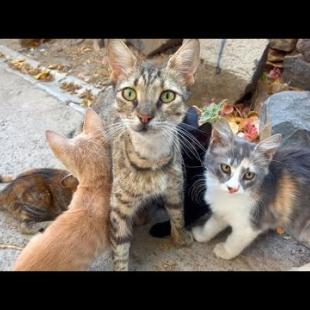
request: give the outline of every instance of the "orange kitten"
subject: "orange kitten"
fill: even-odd
[[[108,232],[108,219],[111,184],[109,149],[104,133],[102,121],[93,110],[89,109],[86,113],[82,134],[70,140],[50,131],[46,133],[48,143],[55,155],[79,181],[79,186],[73,196],[69,209],[61,215],[48,227],[44,233],[36,235],[23,250],[18,258],[14,267],[14,271],[46,271],[87,270],[98,254],[109,249]]]

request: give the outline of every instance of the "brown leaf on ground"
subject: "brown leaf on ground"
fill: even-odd
[[[52,64],[47,67],[47,68],[52,70],[56,70],[60,72],[68,72],[70,69],[70,67],[62,64]]]
[[[61,85],[61,89],[62,89],[72,94],[76,94],[76,91],[82,88],[80,87],[82,86],[72,83],[74,82],[66,83],[68,82],[63,82]]]
[[[44,70],[42,71],[33,77],[35,78],[35,79],[48,82],[48,81],[52,81],[54,78],[52,74],[47,70]]]
[[[83,99],[81,103],[82,106],[85,107],[89,107],[91,106],[93,102],[96,98],[92,93],[91,90],[87,89],[78,97],[82,99]]]

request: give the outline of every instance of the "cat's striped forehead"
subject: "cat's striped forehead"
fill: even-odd
[[[127,79],[123,81],[119,84],[119,88],[132,87],[136,90],[141,93],[151,92],[153,96],[154,93],[169,89],[178,93],[183,97],[184,95],[184,101],[187,94],[187,89],[179,83],[175,77],[167,72],[164,67],[160,67],[150,62],[144,62],[137,67]]]

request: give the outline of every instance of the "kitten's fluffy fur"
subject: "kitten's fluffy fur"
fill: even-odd
[[[207,242],[228,226],[232,226],[232,232],[224,243],[218,243],[214,250],[215,255],[224,259],[231,259],[237,256],[260,234],[270,229],[274,229],[279,226],[283,227],[299,240],[309,246],[310,240],[310,212],[309,203],[310,195],[309,191],[310,177],[310,149],[287,149],[279,148],[281,141],[281,135],[274,135],[262,141],[256,145],[240,139],[234,136],[228,124],[223,120],[218,123],[213,131],[211,145],[206,155],[205,162],[207,170],[206,179],[208,189],[204,199],[211,205],[212,217],[202,226],[193,228],[194,238],[200,242]]]
[[[132,235],[132,219],[141,206],[149,199],[155,197],[162,197],[172,222],[172,238],[176,244],[183,245],[189,244],[193,241],[190,233],[184,230],[183,205],[182,191],[183,187],[182,162],[176,128],[177,124],[181,122],[185,115],[187,108],[185,102],[189,94],[188,88],[194,83],[194,74],[199,64],[199,40],[186,40],[179,50],[170,58],[166,66],[161,68],[145,62],[140,64],[135,56],[121,40],[110,40],[107,47],[108,61],[111,68],[111,79],[114,84],[110,95],[105,94],[97,100],[94,107],[107,122],[112,141],[113,181],[110,221],[111,225],[111,239],[113,251],[114,270],[128,270],[128,262],[130,243]],[[166,89],[172,91],[175,95],[169,103],[164,103],[161,96]],[[125,88],[130,88],[134,99],[130,100],[125,98],[124,93]]]
[[[17,259],[14,270],[18,271],[25,270],[40,271],[87,270],[97,255],[102,252],[109,249],[108,230],[108,224],[109,202],[111,187],[110,164],[109,153],[101,119],[94,111],[88,110],[85,117],[83,132],[75,138],[69,140],[52,132],[47,132],[48,142],[56,157],[62,161],[69,171],[78,178],[79,184],[68,210],[58,217],[47,229],[43,234],[36,235],[28,244]]]
[[[33,169],[18,175],[15,179],[0,192],[0,208],[3,208],[10,212],[14,217],[21,221],[19,228],[22,234],[33,234],[45,229],[57,216],[67,209],[73,194],[76,189],[79,181],[67,171],[59,169],[44,168],[42,169]],[[9,178],[0,176],[0,180],[8,182]]]

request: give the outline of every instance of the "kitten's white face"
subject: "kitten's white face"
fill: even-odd
[[[234,136],[228,124],[224,123],[220,128],[214,128],[212,135],[211,143],[205,158],[205,163],[207,170],[208,188],[212,187],[233,197],[237,195],[250,195],[258,193],[263,180],[269,171],[269,164],[280,143],[280,135],[275,135],[257,144],[251,143]]]
[[[209,189],[212,185],[213,188],[233,196],[239,195],[248,194],[246,189],[252,185],[257,175],[257,170],[253,164],[249,160],[245,158],[238,164],[232,164],[233,160],[231,158],[227,158],[227,160],[220,161],[215,164],[219,167],[215,170],[210,170],[205,174],[209,181],[208,184]]]

